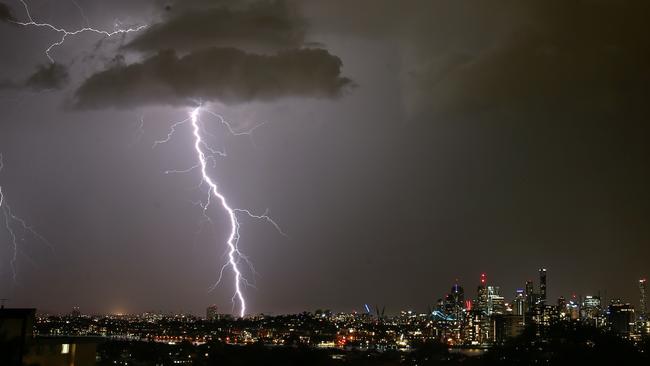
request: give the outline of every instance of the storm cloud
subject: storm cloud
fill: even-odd
[[[15,19],[11,12],[11,9],[5,4],[1,2],[0,3],[0,22],[16,21],[15,20]]]
[[[589,11],[585,9],[586,3],[570,2],[559,6],[544,2],[535,3],[519,14],[527,14],[527,24],[513,28],[509,35],[470,56],[454,58],[446,69],[427,68],[416,74],[416,83],[421,95],[427,95],[427,104],[442,111],[465,112],[469,110],[483,111],[511,107],[514,103],[529,108],[524,113],[529,113],[542,103],[561,106],[564,112],[573,111],[583,113],[585,105],[592,105],[591,112],[598,114],[598,107],[627,104],[633,99],[646,99],[650,77],[650,48],[650,29],[646,20],[650,13],[650,6],[645,2],[612,2],[599,1],[588,3]]]
[[[326,2],[306,0],[301,7],[313,31],[326,34],[359,38],[393,44],[404,56],[401,73],[405,103],[422,113],[446,114],[508,107],[518,103],[543,103],[549,100],[568,102],[567,108],[575,109],[584,107],[570,104],[573,100],[615,103],[626,100],[615,96],[624,95],[637,98],[646,95],[650,75],[648,65],[650,61],[650,27],[646,21],[650,15],[650,3],[642,1],[578,1],[562,2],[505,0],[496,2],[466,1],[413,1],[405,2],[362,0],[351,2],[334,0]]]
[[[318,49],[305,49],[284,51],[273,55],[262,55],[252,54],[233,48],[215,48],[201,50],[181,57],[171,50],[162,51],[140,63],[116,66],[91,76],[76,90],[74,106],[81,109],[113,107],[124,108],[156,104],[179,105],[194,104],[196,100],[211,101],[218,100],[225,103],[237,103],[255,101],[264,101],[293,96],[320,97],[336,97],[352,82],[341,75],[342,60],[324,50]]]
[[[56,63],[51,63],[47,65],[38,65],[36,71],[25,81],[24,86],[34,91],[53,90],[59,90],[66,86],[69,80],[69,74],[67,68],[63,65]]]
[[[37,65],[35,71],[28,77],[24,80],[18,81],[7,79],[0,81],[0,89],[15,89],[13,90],[27,89],[38,92],[52,90],[59,90],[68,85],[69,79],[69,73],[67,67],[61,64],[55,63],[50,63],[43,65]]]
[[[196,8],[174,4],[168,7],[168,14],[160,23],[152,25],[123,47],[126,49],[147,52],[154,52],[161,49],[172,49],[183,51],[214,46],[223,47],[236,47],[242,49],[267,52],[282,49],[295,48],[302,45],[305,32],[305,24],[297,12],[284,1],[264,1],[260,2],[233,4],[227,5],[218,3]]]

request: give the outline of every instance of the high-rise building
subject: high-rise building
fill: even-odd
[[[457,283],[453,285],[451,290],[451,294],[454,300],[454,304],[462,308],[463,307],[465,302],[464,299],[464,289]]]
[[[487,295],[488,299],[487,300],[488,304],[487,309],[487,315],[497,314],[501,314],[505,313],[505,301],[503,296],[500,296],[500,290],[498,286],[487,286]]]
[[[547,272],[546,268],[540,268],[539,270],[540,290],[539,297],[539,301],[537,301],[541,304],[545,304],[547,299]]]
[[[599,319],[602,312],[601,305],[601,301],[600,297],[596,296],[586,295],[583,300],[581,307],[581,315],[582,321],[590,325],[599,326]]]
[[[464,294],[464,290],[461,286],[456,283],[452,287],[450,292],[447,296],[445,300],[445,313],[449,316],[453,316],[455,320],[460,320],[462,315],[463,310],[465,306]]]
[[[546,305],[540,304],[534,308],[534,313],[533,320],[538,326],[543,327],[547,327],[556,323],[560,318],[558,310],[556,306]]]
[[[212,305],[206,308],[206,319],[210,321],[218,320],[219,318],[218,308],[216,305]]]
[[[534,291],[534,285],[532,280],[528,280],[525,284],[525,291],[526,307],[525,311],[527,312],[532,311],[536,301],[536,297]]]
[[[567,306],[567,310],[568,318],[571,320],[578,320],[580,317],[580,306],[578,300],[574,297],[568,302]]]
[[[78,306],[74,306],[76,307],[73,307],[71,313],[69,314],[73,317],[80,317],[81,315],[80,308]]]
[[[623,303],[619,299],[615,300],[612,300],[608,308],[607,317],[610,330],[617,333],[622,336],[629,336],[634,328],[634,307],[628,303]]]
[[[471,309],[468,313],[464,327],[466,340],[466,343],[470,345],[475,345],[490,344],[490,326],[489,317],[486,316],[484,312],[476,309]]]
[[[568,310],[566,298],[564,296],[560,296],[557,301],[557,306],[559,313],[560,319],[565,320],[568,318]]]
[[[487,277],[485,273],[482,273],[480,279],[480,283],[477,289],[477,299],[475,309],[485,312],[487,312],[487,298],[488,300],[487,293]]]
[[[526,309],[526,304],[525,293],[523,289],[517,289],[514,300],[513,301],[513,314],[521,316],[525,315]]]
[[[638,316],[641,320],[647,320],[648,315],[647,312],[646,291],[646,279],[644,278],[639,280],[640,301],[640,305],[639,309]]]
[[[491,340],[493,344],[501,344],[508,339],[513,338],[521,334],[524,329],[524,323],[521,317],[513,314],[496,314],[492,316],[491,321],[493,331]]]
[[[491,338],[490,334],[492,334],[490,318],[488,315],[488,301],[487,278],[486,274],[482,273],[480,278],[480,282],[477,289],[477,299],[472,313],[473,317],[473,324],[476,329],[474,331],[474,340],[481,344],[485,344],[489,343]]]

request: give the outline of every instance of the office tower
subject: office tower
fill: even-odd
[[[463,309],[465,305],[464,294],[464,289],[460,286],[458,284],[454,284],[451,289],[445,300],[445,312],[448,316],[452,316],[457,320],[461,319]]]
[[[462,308],[464,305],[464,290],[461,286],[456,283],[452,286],[451,293],[455,305]]]
[[[639,313],[638,315],[639,319],[643,320],[647,320],[647,313],[646,292],[646,278],[639,280],[640,302]]]
[[[577,320],[580,319],[580,305],[578,301],[575,297],[575,296],[568,302],[567,306],[567,310],[569,319],[573,320]]]
[[[522,316],[525,314],[526,310],[526,302],[525,293],[523,289],[517,289],[515,297],[513,301],[513,314]]]
[[[541,268],[540,270],[539,268],[540,291],[539,296],[539,301],[537,301],[541,304],[545,304],[547,299],[547,271],[545,268]]]
[[[212,305],[212,306],[207,307],[206,312],[206,319],[210,321],[218,320],[219,319],[218,308],[216,305]]]
[[[547,327],[556,323],[560,319],[560,315],[556,306],[549,305],[545,305],[541,303],[534,308],[534,313],[533,320],[538,326],[543,327]]]
[[[507,340],[515,337],[521,334],[524,329],[524,324],[522,317],[511,314],[496,314],[492,316],[491,321],[493,331],[491,340],[493,344],[503,344]]]
[[[622,336],[629,336],[634,326],[634,307],[628,303],[623,303],[618,299],[616,300],[612,300],[608,308],[608,323],[610,330],[617,333]]]
[[[501,314],[505,313],[505,304],[504,297],[500,295],[499,286],[487,286],[487,295],[488,299],[487,300],[488,304],[487,309],[487,315],[496,314]]]
[[[534,293],[534,288],[533,281],[529,280],[525,282],[525,292],[526,306],[525,311],[527,312],[532,311],[533,308],[536,301],[536,297]]]
[[[474,318],[472,322],[474,328],[473,331],[474,334],[473,341],[483,345],[489,343],[491,338],[490,334],[492,333],[490,319],[488,315],[488,302],[487,281],[487,277],[485,273],[482,273],[480,279],[480,283],[477,290],[477,300],[474,309],[470,315]]]
[[[568,315],[568,309],[566,299],[562,296],[560,296],[557,301],[557,306],[559,313],[561,319],[566,319]]]
[[[480,283],[477,290],[477,299],[475,308],[481,311],[487,312],[487,290],[486,286],[487,282],[487,278],[486,274],[481,274]]]
[[[590,325],[597,326],[602,326],[604,322],[602,307],[602,299],[598,296],[587,295],[584,298],[581,305],[580,313],[582,321]]]
[[[436,307],[435,309],[440,312],[444,313],[445,311],[445,301],[442,299],[438,299],[436,303]]]

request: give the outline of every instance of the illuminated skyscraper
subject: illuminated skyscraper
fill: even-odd
[[[557,306],[559,313],[560,318],[564,320],[568,318],[568,309],[566,299],[562,296],[560,296],[557,301]]]
[[[501,314],[505,313],[505,304],[504,297],[500,295],[499,286],[487,286],[488,307],[487,312],[488,315],[497,314]]]
[[[601,298],[597,296],[586,295],[583,300],[580,309],[580,315],[581,319],[584,323],[599,327],[604,325],[605,321],[603,314],[603,309],[601,303]]]
[[[647,312],[646,291],[646,279],[644,278],[639,280],[640,302],[640,304],[638,314],[639,319],[643,320],[647,320],[648,315]]]
[[[480,283],[477,289],[477,299],[476,304],[472,313],[474,317],[473,320],[474,328],[474,341],[480,344],[488,344],[491,340],[491,332],[492,334],[490,318],[488,315],[488,300],[487,281],[487,277],[485,273],[482,273],[480,279]]]
[[[533,281],[529,280],[525,282],[525,291],[526,307],[525,311],[527,312],[532,311],[533,308],[536,301],[536,297],[534,292]]]
[[[483,312],[487,312],[487,286],[486,288],[487,282],[487,277],[485,273],[481,274],[480,283],[477,290],[477,299],[475,308]]]
[[[464,305],[464,291],[462,287],[456,283],[452,287],[452,289],[451,294],[454,300],[454,304],[457,306],[462,308]]]
[[[460,320],[462,316],[462,312],[465,306],[464,291],[462,287],[456,283],[452,286],[450,294],[448,294],[445,300],[445,313],[454,317],[454,319]]]
[[[537,301],[541,304],[545,304],[547,299],[547,278],[546,274],[547,270],[544,268],[540,268],[539,271],[540,286],[539,301]]]
[[[580,306],[578,301],[574,295],[571,300],[570,299],[567,305],[567,310],[569,319],[574,320],[578,320],[580,317]]]
[[[526,309],[526,304],[525,293],[523,289],[517,289],[515,297],[513,301],[513,311],[515,315],[519,315],[521,316],[525,315]]]

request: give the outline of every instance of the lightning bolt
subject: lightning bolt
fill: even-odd
[[[19,240],[24,240],[23,236],[19,238],[18,232],[14,229],[16,225],[23,233],[27,233],[51,247],[50,243],[30,226],[27,223],[27,222],[13,213],[11,208],[8,203],[2,188],[0,185],[0,209],[4,217],[4,222],[5,228],[9,235],[13,254],[10,260],[10,265],[12,272],[12,277],[15,283],[17,275],[16,265],[19,249]],[[0,173],[4,167],[3,159],[3,155],[0,153]]]
[[[153,147],[170,141],[179,127],[187,123],[191,125],[192,134],[194,139],[194,150],[198,163],[188,169],[178,170],[169,170],[164,173],[185,173],[195,170],[199,170],[201,175],[201,182],[209,187],[205,200],[197,203],[202,209],[203,216],[206,222],[213,223],[207,211],[215,199],[228,216],[230,229],[226,242],[227,248],[227,258],[226,263],[222,265],[217,282],[212,286],[211,290],[220,284],[225,270],[230,267],[234,276],[234,286],[235,290],[232,299],[234,305],[236,301],[239,305],[239,316],[243,317],[246,313],[246,302],[243,290],[243,286],[251,286],[240,268],[242,261],[246,263],[254,274],[257,274],[249,258],[241,252],[238,245],[240,237],[240,222],[237,215],[243,215],[270,223],[281,235],[287,237],[280,227],[268,214],[268,210],[260,215],[255,214],[248,210],[232,207],[214,180],[208,172],[208,162],[213,161],[218,156],[225,156],[224,152],[213,149],[204,139],[202,134],[206,133],[201,127],[200,115],[202,111],[218,118],[221,124],[225,126],[229,133],[236,136],[248,135],[263,124],[259,124],[244,132],[238,132],[220,115],[204,109],[199,106],[190,111],[188,118],[172,125],[169,132],[165,138],[154,142]]]
[[[115,30],[111,31],[101,30],[88,26],[78,29],[70,31],[63,28],[60,28],[49,23],[42,23],[38,22],[33,19],[28,6],[24,0],[19,0],[24,8],[29,21],[25,22],[12,20],[9,21],[15,24],[27,27],[47,28],[61,34],[61,38],[57,41],[51,44],[45,51],[47,58],[53,63],[55,62],[50,53],[54,48],[62,45],[68,36],[74,36],[82,33],[89,32],[110,37],[120,34],[125,34],[139,31],[145,28],[147,25],[143,25],[133,28],[121,29],[116,23]],[[80,6],[75,2],[72,3],[79,9],[86,22],[88,21]]]
[[[251,261],[239,250],[240,226],[238,215],[245,215],[251,218],[265,221],[271,224],[281,235],[286,236],[279,226],[268,214],[268,210],[259,215],[245,209],[233,208],[218,188],[218,186],[208,173],[208,161],[216,162],[216,156],[226,156],[225,152],[214,149],[207,144],[201,135],[208,132],[201,129],[199,116],[202,109],[200,105],[191,111],[188,119],[173,124],[166,138],[162,140],[155,141],[153,147],[167,142],[173,137],[177,128],[186,123],[191,123],[194,140],[194,148],[197,158],[197,164],[187,169],[179,170],[167,170],[165,174],[176,173],[185,173],[195,170],[199,170],[201,174],[201,182],[209,187],[205,201],[197,203],[202,207],[203,218],[208,222],[213,223],[207,212],[215,198],[229,218],[230,230],[226,241],[227,247],[227,261],[221,268],[217,282],[210,289],[214,289],[221,282],[225,269],[231,268],[233,272],[235,292],[232,298],[233,304],[239,302],[239,314],[242,318],[246,313],[246,302],[243,290],[243,286],[250,286],[249,282],[244,276],[240,267],[242,261],[246,263],[254,274],[256,273]],[[47,47],[45,53],[50,62],[54,62],[51,52],[55,48],[62,45],[68,36],[73,36],[86,32],[94,33],[108,37],[120,34],[125,34],[142,30],[146,25],[125,29],[119,28],[119,24],[115,24],[115,30],[111,31],[97,29],[89,26],[87,18],[78,4],[73,1],[86,23],[85,27],[74,30],[67,30],[48,23],[42,23],[34,20],[27,4],[24,0],[19,0],[25,9],[28,21],[10,21],[15,24],[27,27],[45,28],[61,34],[60,39]],[[30,232],[41,240],[45,240],[21,219],[13,215],[3,196],[0,186],[0,206],[5,214],[5,222],[14,246],[14,256],[11,262],[15,278],[15,263],[18,247],[15,232],[10,224],[12,222],[21,224],[22,228]],[[245,135],[251,135],[254,130],[263,125],[259,124],[246,131],[238,132],[220,115],[206,110],[206,112],[215,117],[226,127],[229,133],[236,136]],[[138,129],[142,131],[143,118]]]
[[[101,30],[88,26],[88,20],[83,10],[76,1],[72,0],[73,4],[79,11],[87,26],[74,30],[69,30],[55,26],[49,23],[44,23],[35,21],[31,14],[28,4],[23,0],[19,0],[24,8],[28,21],[23,21],[9,20],[11,23],[26,27],[46,28],[60,34],[60,39],[47,47],[45,53],[48,59],[53,63],[55,62],[50,53],[54,48],[62,45],[68,36],[74,36],[79,34],[88,32],[110,37],[120,34],[125,34],[142,30],[147,25],[142,25],[137,27],[124,29],[120,28],[118,24],[115,25],[115,30],[111,31]],[[10,261],[14,282],[16,279],[16,264],[19,251],[19,241],[26,239],[22,236],[27,233],[52,248],[49,242],[22,219],[14,214],[8,203],[1,185],[0,188],[0,210],[4,218],[4,226],[10,236],[13,253]],[[4,168],[2,154],[0,154],[0,171]]]

